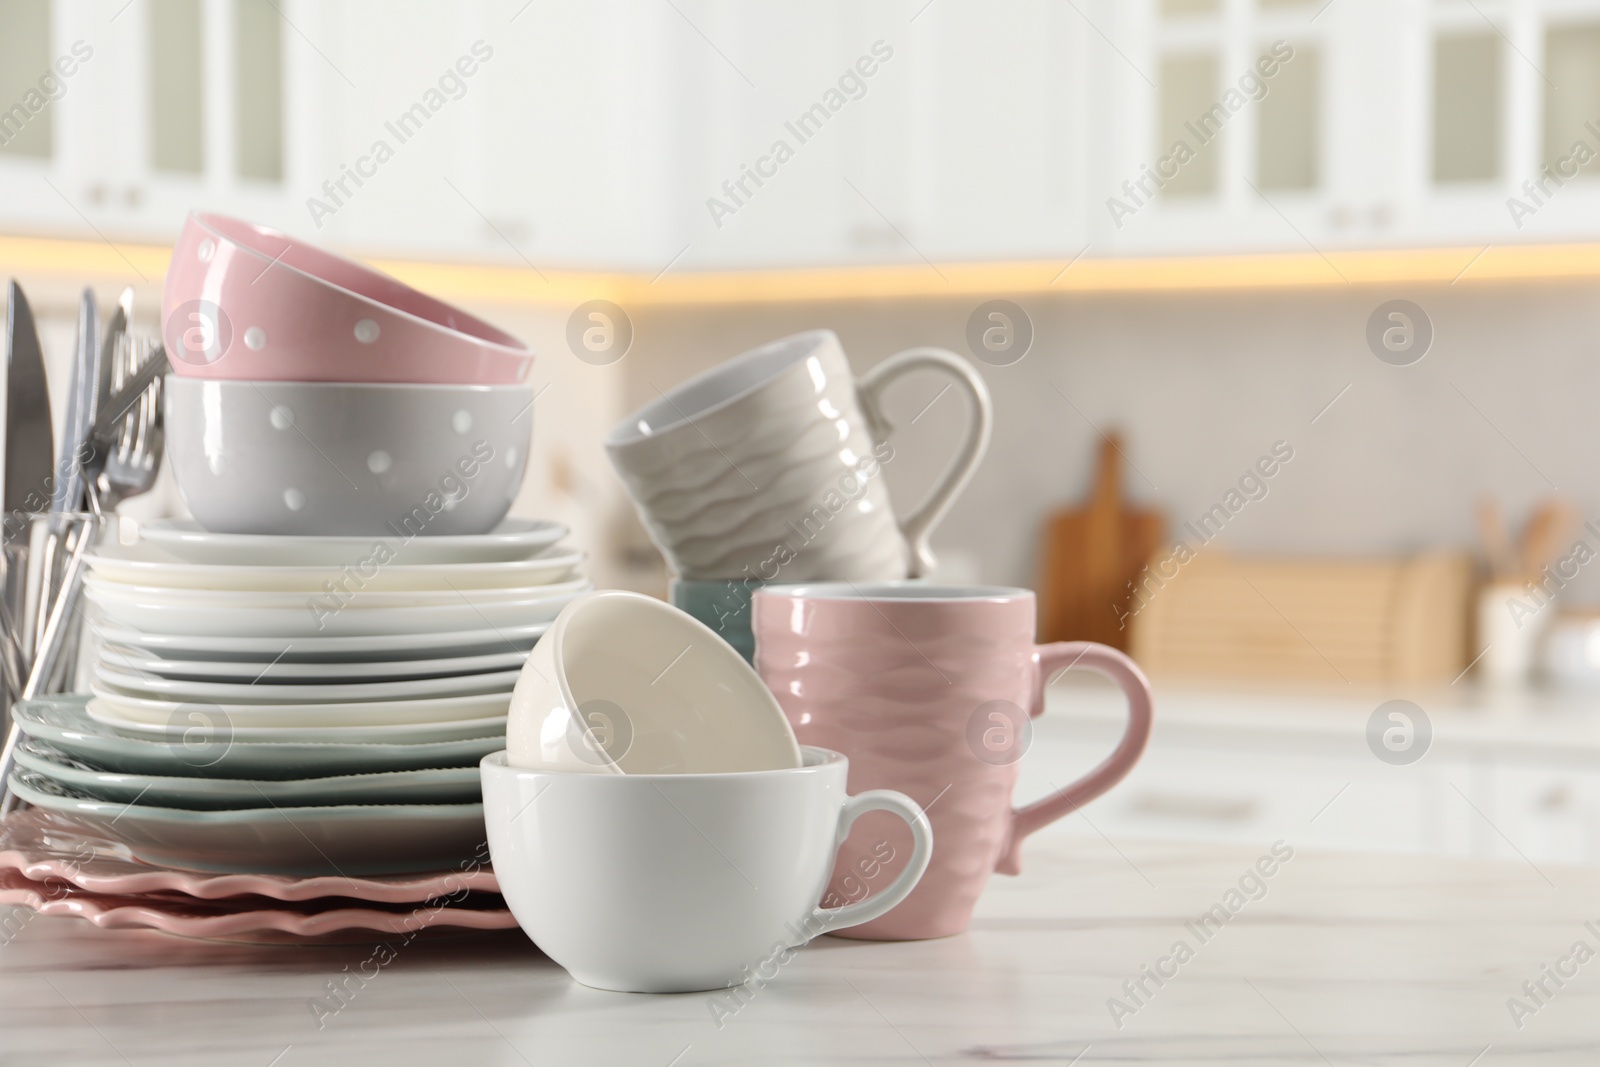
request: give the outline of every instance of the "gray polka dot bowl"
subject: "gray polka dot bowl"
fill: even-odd
[[[533,414],[531,387],[210,380],[170,377],[165,395],[166,452],[183,498],[195,519],[209,531],[242,534],[427,536],[487,533],[507,514],[525,473]]]
[[[163,340],[176,376],[236,380],[507,384],[524,382],[531,368],[533,353],[521,342],[480,319],[372,269],[266,227],[219,215],[195,214],[187,218],[170,260],[163,293]]]

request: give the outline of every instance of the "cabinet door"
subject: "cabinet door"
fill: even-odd
[[[1512,861],[1523,860],[1534,864],[1559,863],[1593,863],[1600,859],[1600,775],[1574,769],[1500,766],[1493,771],[1494,825],[1484,853]]]
[[[521,259],[595,269],[629,269],[657,274],[691,241],[702,241],[708,222],[703,201],[715,187],[709,178],[689,181],[682,160],[699,155],[704,126],[745,86],[671,4],[638,5],[618,0],[599,0],[581,5],[534,4],[489,37],[496,57],[483,68],[484,172],[480,175],[483,217],[467,222],[486,254],[516,265]],[[703,19],[703,5],[678,5],[719,38],[723,29]]]
[[[1080,57],[1089,28],[1070,9],[1041,0],[980,3],[975,0],[908,0],[882,5],[749,4],[704,0],[658,17],[632,15],[629,26],[654,25],[654,47],[631,59],[630,122],[608,114],[582,131],[560,126],[530,101],[526,110],[557,136],[502,149],[533,158],[553,145],[574,173],[593,171],[599,159],[609,163],[589,187],[615,190],[609,205],[620,222],[636,211],[655,224],[632,225],[632,246],[653,248],[644,265],[654,272],[681,253],[680,268],[887,263],[1070,256],[1082,247],[1084,98]],[[630,129],[626,143],[594,144],[601,132]],[[633,39],[618,31],[611,50],[624,57]],[[588,201],[580,195],[568,200],[581,215]],[[599,99],[619,98],[608,86]]]
[[[107,19],[116,10],[106,3],[90,2],[76,6],[40,0],[20,0],[0,6],[0,220],[13,231],[93,235],[92,217],[103,216],[104,193],[91,189],[92,177],[129,150],[127,127],[134,113],[125,95],[115,91],[124,74],[114,40],[118,35]],[[106,138],[91,137],[97,110],[104,107]]]
[[[79,3],[21,0],[0,8],[0,77],[34,82],[52,76],[58,92],[12,144],[0,146],[0,221],[13,228],[112,240],[170,240],[189,210],[211,208],[283,226],[289,219],[288,166],[295,151],[288,134],[284,45],[290,19],[302,14],[297,3],[266,0],[89,0]],[[19,88],[8,82],[0,88],[0,99]],[[40,11],[49,30],[40,35]]]
[[[1106,87],[1104,150],[1090,219],[1096,244],[1117,252],[1142,254],[1248,250],[1305,250],[1342,239],[1333,206],[1349,193],[1341,184],[1367,169],[1342,165],[1337,135],[1352,124],[1343,101],[1343,86],[1372,71],[1358,56],[1369,44],[1350,28],[1360,24],[1371,4],[1356,0],[1317,19],[1318,6],[1293,0],[1147,0],[1141,3],[1101,7],[1105,44],[1092,50],[1095,80]]]

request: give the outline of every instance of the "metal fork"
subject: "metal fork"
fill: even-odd
[[[164,348],[148,339],[128,337],[127,341],[121,394],[136,386],[142,376],[150,378],[148,386],[139,393],[136,404],[122,421],[115,446],[107,450],[103,466],[96,478],[100,506],[107,513],[114,511],[122,501],[147,492],[154,482],[164,454],[164,420],[162,398],[166,360]],[[114,399],[111,412],[116,413],[117,404]]]

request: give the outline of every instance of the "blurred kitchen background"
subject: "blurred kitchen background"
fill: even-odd
[[[1572,554],[1600,507],[1600,417],[1600,0],[761,0],[469,0],[7,0],[0,8],[0,267],[32,295],[54,370],[68,355],[79,288],[136,288],[136,319],[154,334],[167,251],[189,209],[244,216],[365,259],[520,336],[537,349],[533,463],[516,512],[569,522],[599,583],[663,592],[667,577],[601,452],[603,432],[658,391],[763,341],[812,327],[836,329],[858,370],[914,345],[941,345],[974,360],[994,395],[997,428],[986,461],[935,537],[942,580],[1035,586],[1085,637],[1127,612],[1106,638],[1130,644],[1163,687],[1158,744],[1129,785],[1085,813],[1081,832],[1239,837],[1301,818],[1295,805],[1355,785],[1314,822],[1327,843],[1600,861],[1600,628],[1600,570]],[[892,497],[909,506],[943,470],[966,414],[932,377],[890,395],[896,457],[885,469]],[[1488,655],[1479,602],[1498,523],[1514,547],[1493,612],[1521,595],[1533,616]],[[1051,744],[1092,761],[1115,728],[1115,709],[1086,687],[1081,735]],[[589,301],[615,304],[626,353],[583,350]],[[1396,699],[1422,711],[1419,763],[1381,739]],[[1147,535],[1160,558],[1181,538],[1200,551],[1154,582],[1128,552]],[[1117,460],[1121,497],[1091,506],[1100,455]],[[136,507],[181,514],[170,480]],[[1495,683],[1485,669],[1520,644],[1526,663]],[[1228,577],[1259,599],[1218,600],[1213,586]],[[1068,772],[1030,758],[1024,783]],[[1211,514],[1205,539],[1184,528]]]

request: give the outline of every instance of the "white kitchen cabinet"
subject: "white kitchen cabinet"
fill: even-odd
[[[828,7],[783,4],[741,8],[714,24],[726,28],[730,54],[749,66],[753,89],[713,62],[693,129],[699,139],[692,187],[698,216],[682,239],[695,242],[690,261],[720,264],[943,262],[994,259],[1050,259],[1083,245],[1084,141],[1087,127],[1082,61],[1090,28],[1068,7],[1039,0],[992,4],[907,2],[893,4]],[[716,224],[709,221],[706,200],[732,201],[722,188],[781,144],[794,152],[770,179]],[[687,10],[714,13],[727,7],[702,3]],[[806,125],[803,116],[827,114],[825,120]]]
[[[0,109],[9,109],[79,41],[90,51],[14,145],[0,146],[0,228],[165,242],[194,206],[238,214],[365,253],[649,272],[766,266],[1018,260],[1066,262],[1076,257],[1499,243],[1600,236],[1600,0],[1085,0],[1068,6],[1044,0],[906,0],[870,5],[694,0],[552,4],[481,0],[446,5],[418,0],[9,0],[0,17]],[[1269,78],[1255,64],[1278,49]],[[1180,139],[1193,156],[1171,160]]]
[[[1352,751],[1321,755],[1280,747],[1241,750],[1231,743],[1210,746],[1155,744],[1123,783],[1065,823],[1066,831],[1079,836],[1142,840],[1194,839],[1256,845],[1280,839],[1321,848],[1418,853],[1494,854],[1488,846],[1475,849],[1471,809],[1451,790],[1450,781],[1468,779],[1465,766],[1438,763],[1425,768],[1393,769]],[[1041,795],[1050,790],[1049,778],[1062,785],[1073,776],[1065,767],[1088,768],[1108,750],[1110,736],[1097,743],[1045,741],[1029,753],[1022,795]],[[1042,785],[1031,777],[1041,772],[1048,780]]]
[[[301,17],[311,5],[285,1],[281,17],[267,0],[92,0],[80,3],[24,1],[0,14],[9,30],[28,22],[19,12],[30,7],[48,8],[48,33],[41,39],[33,35],[6,66],[5,107],[21,99],[25,84],[38,82],[46,70],[72,70],[60,79],[63,89],[28,122],[49,127],[49,136],[28,153],[0,152],[0,224],[10,231],[76,235],[89,239],[170,240],[188,210],[211,206],[275,224],[288,221],[292,204],[288,167],[305,153],[294,141],[292,90],[298,73],[287,20]]]
[[[1157,686],[1155,728],[1146,754],[1122,783],[1049,831],[1094,840],[1210,840],[1260,847],[1281,838],[1298,847],[1509,859],[1543,869],[1546,865],[1600,863],[1600,725],[1586,700],[1544,691],[1478,693],[1449,689],[1415,696],[1431,717],[1431,744],[1419,761],[1395,766],[1374,756],[1364,732],[1379,696],[1322,692],[1243,690],[1236,693]],[[1022,762],[1017,798],[1041,797],[1081,776],[1109,753],[1124,724],[1120,696],[1101,682],[1071,677],[1051,687],[1048,712],[1035,722],[1031,746]]]
[[[1094,214],[1096,244],[1113,252],[1138,254],[1498,244],[1600,237],[1600,186],[1586,160],[1600,158],[1600,2],[1581,0],[1345,0],[1330,4],[1281,0],[1146,0],[1102,9],[1108,41],[1094,68],[1111,84],[1112,131],[1093,185],[1106,191]],[[1193,117],[1225,101],[1257,56],[1281,40],[1295,50],[1261,96],[1230,112],[1221,134],[1200,148]],[[1178,136],[1196,149],[1196,157],[1155,197],[1121,188],[1158,163]]]

